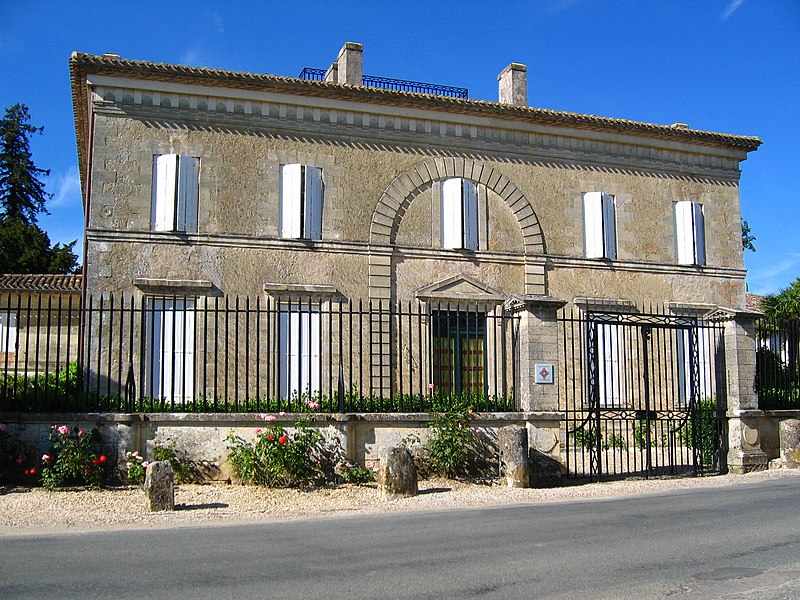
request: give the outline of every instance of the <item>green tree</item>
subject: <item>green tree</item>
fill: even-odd
[[[27,105],[15,104],[6,110],[4,117],[0,121],[0,199],[5,217],[21,221],[26,224],[35,224],[39,213],[48,214],[44,204],[50,195],[45,192],[45,187],[40,177],[49,175],[50,171],[38,168],[33,164],[29,136],[43,131],[43,127],[36,127],[29,124],[30,117]]]
[[[52,247],[48,234],[35,224],[29,224],[2,215],[0,222],[0,270],[7,273],[23,273],[64,274],[76,272],[77,266],[77,257],[73,251],[75,241],[67,245],[56,244]]]
[[[746,220],[742,219],[741,223],[742,233],[742,243],[743,249],[748,250],[755,252],[756,248],[753,243],[756,239],[756,237],[752,235],[751,230],[749,224]]]
[[[788,319],[800,319],[800,276],[789,286],[777,294],[771,294],[765,297],[762,303],[762,307],[766,315],[771,318]]]
[[[31,125],[27,105],[16,104],[7,109],[0,123],[0,225],[0,271],[10,273],[73,273],[77,268],[77,257],[73,251],[76,241],[66,245],[58,244],[52,246],[49,237],[37,224],[37,218],[40,213],[48,214],[45,205],[50,196],[46,191],[41,177],[49,175],[49,171],[35,166],[30,149],[30,135],[43,132],[43,128]]]

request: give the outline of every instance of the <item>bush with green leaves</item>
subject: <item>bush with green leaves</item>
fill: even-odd
[[[472,410],[463,403],[450,406],[448,410],[441,412],[434,412],[433,419],[429,425],[430,433],[425,445],[427,459],[430,469],[435,473],[442,476],[456,478],[464,475],[470,458],[470,453],[474,450],[475,434],[469,425]]]
[[[341,477],[345,483],[360,485],[364,485],[375,480],[375,473],[373,469],[368,467],[362,467],[359,465],[348,465],[341,469]]]
[[[129,450],[126,454],[126,470],[124,474],[124,478],[133,483],[140,485],[144,483],[146,475],[146,468],[149,463],[136,451],[131,452]]]
[[[688,447],[697,447],[703,465],[712,465],[719,446],[720,436],[719,425],[717,417],[717,401],[713,398],[706,398],[695,403],[694,408],[695,412],[694,417],[690,415],[681,431],[682,440]]]
[[[107,461],[106,455],[96,452],[93,446],[95,431],[85,431],[81,428],[77,427],[70,428],[65,425],[58,426],[52,425],[50,435],[52,450],[42,456],[43,467],[41,471],[42,484],[46,488],[51,489],[70,484],[84,484],[91,487],[98,487],[102,484],[104,476],[104,466]]]
[[[243,483],[273,487],[294,487],[312,484],[322,479],[320,451],[321,433],[304,421],[298,421],[292,431],[274,423],[263,429],[256,429],[254,444],[231,432],[227,438],[228,460]]]

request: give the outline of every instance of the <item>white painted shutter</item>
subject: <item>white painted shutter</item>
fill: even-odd
[[[450,249],[463,248],[462,211],[463,207],[462,202],[462,180],[459,178],[452,178],[443,181],[441,187],[441,238],[442,248]]]
[[[617,256],[616,228],[615,209],[615,200],[614,195],[602,194],[602,223],[604,242],[604,257],[616,260]]]
[[[620,326],[609,324],[598,324],[597,329],[598,367],[598,383],[600,394],[600,406],[619,406],[621,402],[619,355],[619,332]]]
[[[694,264],[695,259],[694,246],[693,223],[693,210],[691,201],[679,201],[675,203],[675,231],[676,249],[678,264],[687,265]]]
[[[175,227],[175,216],[177,169],[178,156],[174,154],[164,154],[154,157],[153,197],[152,204],[152,228],[156,231],[173,231]]]
[[[178,214],[176,230],[185,232],[196,233],[198,228],[199,166],[199,157],[180,156],[178,162],[178,187],[177,206]]]
[[[320,313],[304,311],[301,315],[301,375],[300,390],[311,396],[319,392],[320,386]]]
[[[598,258],[603,257],[603,217],[602,194],[599,192],[589,192],[584,195],[584,224],[585,246],[585,255],[589,258]]]
[[[280,341],[279,377],[280,383],[280,396],[285,399],[309,393],[313,394],[319,391],[320,339],[320,315],[316,312],[293,310],[280,313],[279,331]]]
[[[691,365],[691,347],[690,343],[691,337],[691,332],[687,329],[681,329],[677,331],[677,339],[678,397],[679,405],[685,406],[688,405],[692,391],[691,374],[692,370]]]
[[[301,228],[301,201],[302,167],[298,164],[281,165],[280,198],[280,237],[285,238],[300,238],[302,233]]]
[[[700,265],[705,265],[706,260],[705,253],[704,217],[702,204],[696,203],[692,203],[693,215],[694,249],[695,253],[695,264]]]
[[[474,182],[463,178],[462,183],[463,211],[464,233],[464,248],[474,250],[478,250],[478,211],[477,190]]]
[[[305,180],[304,233],[303,237],[307,239],[318,240],[322,238],[323,183],[322,178],[322,169],[306,165],[305,170]]]
[[[150,375],[151,379],[151,395],[155,398],[183,403],[194,399],[194,301],[165,299],[155,299],[152,303],[152,327],[147,331],[152,334]]]
[[[0,350],[3,352],[12,353],[16,352],[17,324],[17,317],[15,313],[8,312],[0,313]]]

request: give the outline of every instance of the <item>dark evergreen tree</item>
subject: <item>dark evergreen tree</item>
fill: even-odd
[[[4,216],[30,224],[35,224],[39,213],[48,214],[45,205],[49,195],[45,191],[45,187],[40,177],[49,175],[49,170],[39,169],[32,161],[29,136],[43,131],[43,127],[36,127],[29,124],[30,116],[26,105],[16,104],[6,110],[4,117],[0,121],[0,198]]]
[[[73,251],[76,241],[66,245],[58,244],[52,246],[48,235],[37,224],[37,218],[40,213],[48,214],[45,204],[49,196],[40,177],[49,175],[49,170],[37,168],[33,162],[30,147],[30,135],[43,132],[43,128],[31,125],[28,108],[21,104],[16,104],[6,110],[4,117],[0,121],[0,214],[0,273],[71,273],[77,271],[77,257]]]

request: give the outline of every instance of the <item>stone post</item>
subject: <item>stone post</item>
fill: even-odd
[[[758,409],[758,398],[755,389],[756,357],[755,321],[761,314],[743,311],[736,313],[733,319],[726,322],[724,332],[726,381],[727,385],[728,449],[727,461],[729,471],[733,473],[743,473],[767,468],[768,458],[761,448],[758,426],[759,417],[763,416],[763,412]]]
[[[527,431],[524,427],[517,425],[502,427],[499,432],[499,440],[501,464],[505,485],[514,488],[527,488],[530,484],[530,472],[528,460],[528,438]]]
[[[780,457],[784,466],[794,469],[800,467],[800,420],[796,419],[787,419],[780,422],[779,426],[780,444]]]
[[[146,476],[144,486],[148,511],[169,511],[174,510],[174,475],[172,467],[169,461],[156,461],[149,464],[146,469]]]
[[[409,450],[401,446],[391,446],[382,449],[379,453],[380,464],[377,479],[381,497],[385,499],[393,499],[418,495],[418,478],[414,461]]]
[[[363,50],[363,44],[352,42],[347,42],[342,48],[339,53],[337,61],[338,67],[337,71],[338,83],[343,84],[359,86],[363,85],[363,74],[362,70]]]
[[[498,75],[499,87],[499,103],[506,104],[528,107],[527,92],[527,68],[524,64],[516,63],[511,63]]]

